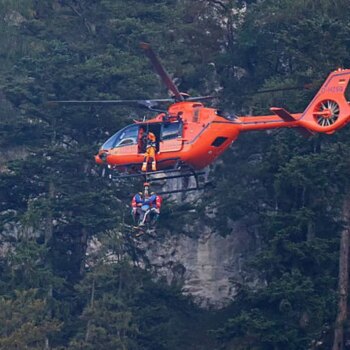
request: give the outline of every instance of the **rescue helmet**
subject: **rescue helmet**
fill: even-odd
[[[150,131],[149,131],[147,135],[149,141],[150,140],[151,142],[155,142],[156,141],[156,137],[154,133]]]

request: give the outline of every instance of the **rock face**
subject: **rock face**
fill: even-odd
[[[173,284],[181,287],[184,294],[192,296],[197,304],[204,308],[214,308],[218,309],[226,306],[234,299],[240,285],[256,285],[260,283],[257,277],[257,273],[247,268],[246,262],[253,257],[260,246],[258,231],[253,224],[254,218],[250,217],[239,222],[235,222],[226,217],[227,232],[219,234],[215,229],[215,225],[204,224],[215,220],[216,214],[216,203],[206,204],[204,213],[200,215],[193,209],[193,219],[183,218],[181,224],[166,231],[157,231],[155,238],[145,235],[136,242],[143,259],[142,265],[154,272],[156,278],[165,278],[169,285]],[[197,191],[188,193],[185,197],[181,194],[172,195],[167,200],[176,203],[202,203],[202,196]],[[161,190],[171,191],[195,186],[194,179],[190,179],[185,185],[181,179],[173,179],[163,184]]]
[[[184,294],[193,296],[196,303],[205,308],[222,308],[231,302],[241,284],[254,284],[258,283],[255,273],[244,267],[245,263],[256,251],[257,243],[255,233],[248,230],[244,223],[233,225],[230,233],[224,237],[211,231],[209,227],[202,227],[199,237],[193,238],[183,233],[176,235],[167,234],[162,237],[152,238],[144,237],[139,247],[144,253],[149,267],[160,277],[166,278],[168,283],[180,285]]]

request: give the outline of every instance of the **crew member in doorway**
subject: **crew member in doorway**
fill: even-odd
[[[150,132],[147,133],[146,146],[146,150],[143,163],[142,166],[141,171],[146,172],[147,170],[148,162],[149,160],[153,163],[151,163],[151,167],[152,171],[156,171],[157,170],[156,165],[156,137],[154,133]]]

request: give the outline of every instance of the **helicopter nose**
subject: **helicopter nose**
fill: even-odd
[[[104,152],[99,154],[99,158],[103,161],[106,161],[107,157],[107,152]]]
[[[104,151],[101,152],[95,156],[95,159],[96,163],[101,164],[102,164],[106,163],[107,155],[108,157],[108,152]]]

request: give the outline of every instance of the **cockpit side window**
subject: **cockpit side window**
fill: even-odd
[[[137,144],[138,136],[139,125],[134,125],[133,126],[127,127],[128,128],[122,130],[122,132],[119,137],[118,137],[114,146],[114,147],[118,147],[120,146]]]
[[[118,146],[131,145],[135,144],[134,140],[131,138],[127,138],[125,139],[120,141],[118,145],[117,144],[117,148]]]
[[[162,125],[161,138],[162,141],[173,139],[182,136],[183,123],[181,122],[174,122],[172,123],[166,123]]]
[[[137,144],[139,127],[138,125],[131,125],[119,131],[108,139],[102,146],[101,149],[106,150],[118,147],[129,145]]]
[[[118,132],[109,138],[101,147],[102,150],[108,150],[114,147],[115,142],[116,138],[120,135],[120,131]]]

